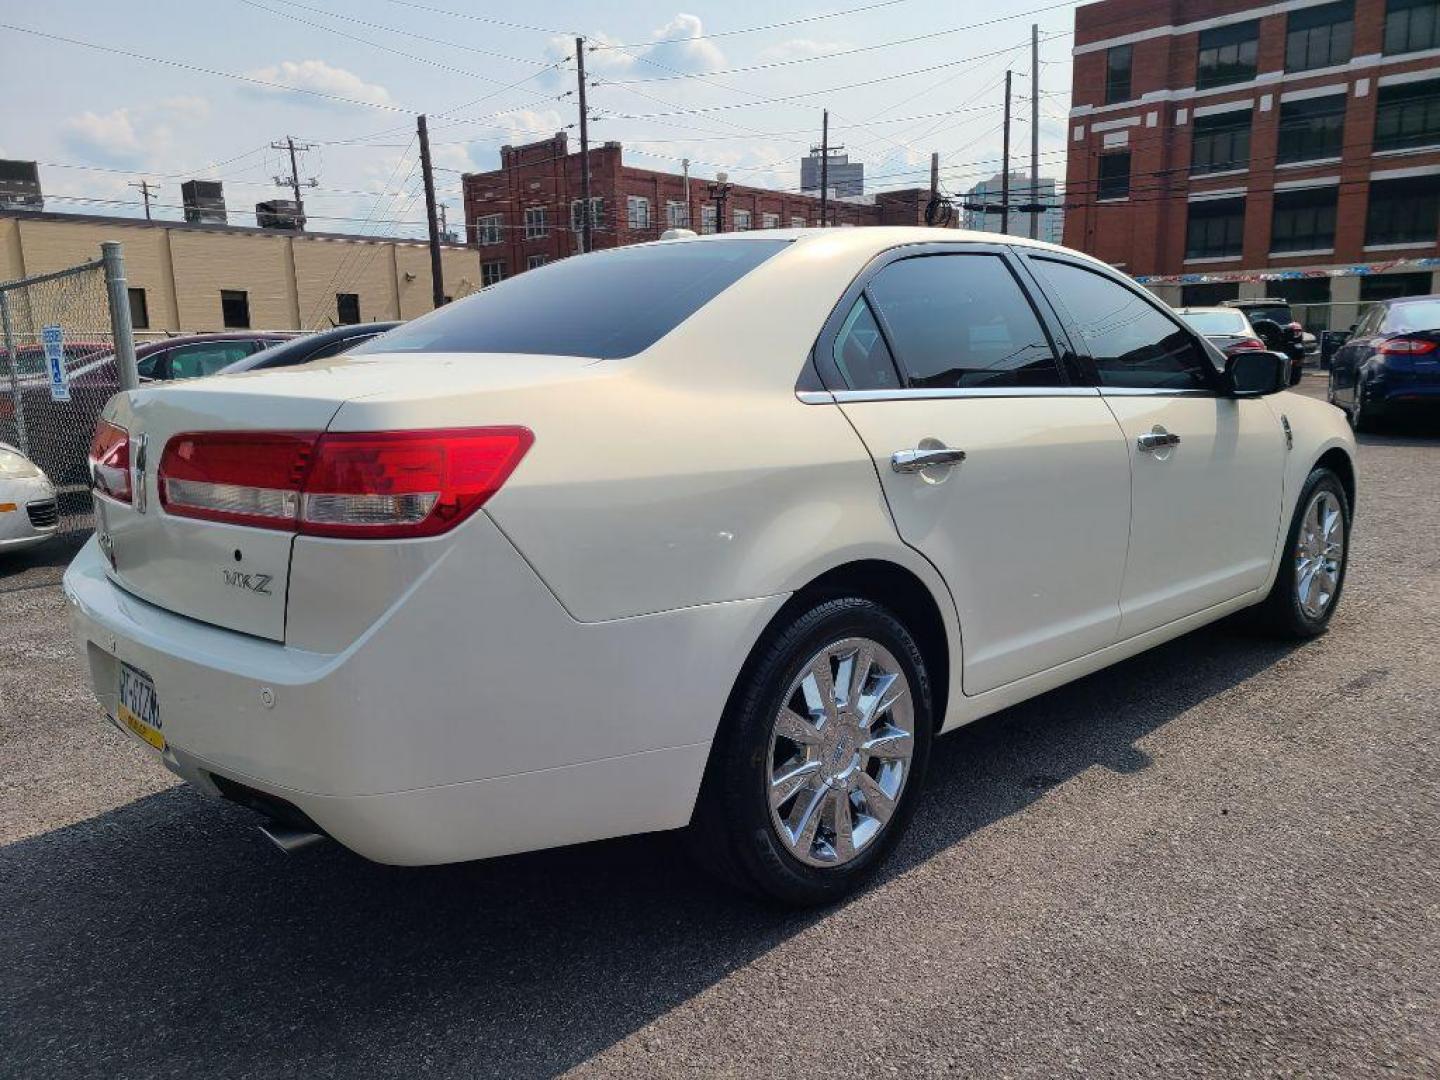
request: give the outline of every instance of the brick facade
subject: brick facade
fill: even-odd
[[[572,204],[578,204],[581,192],[581,162],[579,152],[570,152],[566,135],[560,134],[538,143],[502,147],[500,169],[463,176],[467,240],[480,248],[482,265],[501,266],[505,277],[525,271],[533,259],[555,260],[580,251],[579,229],[572,228]],[[707,179],[691,177],[687,190],[683,175],[631,167],[623,163],[621,143],[609,142],[589,150],[592,198],[601,200],[598,219],[591,232],[594,250],[656,240],[671,225],[667,209],[672,204],[683,209],[680,223],[702,233],[702,209],[715,206]],[[820,200],[817,196],[776,191],[732,183],[725,204],[725,232],[737,230],[737,215],[749,214],[750,229],[764,228],[768,214],[777,227],[819,226]],[[881,193],[871,202],[829,200],[830,224],[836,226],[924,224],[927,188]],[[630,198],[644,200],[649,222],[630,214]]]

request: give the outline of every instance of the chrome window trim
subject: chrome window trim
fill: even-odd
[[[1211,390],[1202,388],[1175,388],[1111,387],[1103,386],[1098,388],[1102,396],[1127,397],[1205,397],[1218,398],[1222,396]]]
[[[1053,398],[1058,397],[1095,397],[1099,395],[1099,387],[1065,386],[1059,387],[937,388],[924,388],[857,390],[835,390],[829,396],[836,403],[848,403],[902,400],[955,399]]]

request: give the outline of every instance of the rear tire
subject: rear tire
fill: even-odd
[[[1306,478],[1286,538],[1281,564],[1270,593],[1255,610],[1258,626],[1275,636],[1291,639],[1309,639],[1325,632],[1342,594],[1348,562],[1351,513],[1345,490],[1337,475],[1327,468],[1317,468]]]
[[[806,907],[838,901],[860,887],[876,870],[906,829],[923,785],[933,734],[931,685],[921,652],[904,624],[883,606],[858,596],[821,600],[768,633],[757,646],[738,681],[715,739],[689,837],[689,851],[705,871],[740,889],[789,906]]]

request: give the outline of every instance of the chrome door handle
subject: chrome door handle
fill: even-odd
[[[1136,442],[1138,450],[1142,452],[1153,453],[1171,447],[1179,445],[1181,441],[1180,435],[1167,432],[1163,427],[1156,425],[1151,432],[1138,436]]]
[[[939,466],[952,466],[965,460],[967,454],[964,450],[941,447],[934,448],[920,448],[898,451],[893,454],[891,460],[892,469],[897,473],[917,473],[927,468]]]

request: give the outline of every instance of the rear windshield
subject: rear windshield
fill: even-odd
[[[633,355],[649,347],[728,287],[786,246],[786,239],[704,241],[621,248],[563,260],[520,274],[407,324],[350,351],[352,355],[414,352],[551,354],[611,359]]]
[[[1182,313],[1185,320],[1192,326],[1204,334],[1243,334],[1249,332],[1249,328],[1243,315],[1236,311],[1192,311]]]
[[[1440,300],[1431,299],[1392,305],[1384,320],[1384,331],[1390,333],[1409,333],[1440,330]]]
[[[1252,323],[1262,319],[1273,321],[1283,327],[1293,321],[1289,307],[1282,305],[1248,306],[1244,310]]]

